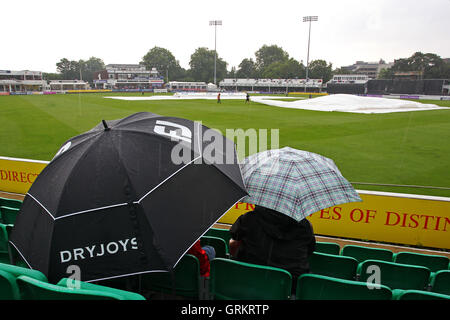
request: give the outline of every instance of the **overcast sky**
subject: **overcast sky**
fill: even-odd
[[[319,15],[319,21],[312,23],[311,35],[310,60],[323,59],[337,67],[353,64],[356,60],[375,61],[382,59],[390,62],[397,58],[407,58],[417,51],[436,53],[444,58],[450,58],[450,0],[331,0],[311,1],[265,0],[249,1],[239,0],[207,1],[183,0],[153,1],[147,0],[78,0],[74,1],[56,0],[23,0],[19,1],[1,1],[1,12],[0,69],[56,72],[56,64],[62,57],[72,60],[87,59],[92,56],[101,58],[105,63],[139,63],[148,50],[156,46],[169,49],[184,68],[189,68],[190,55],[199,47],[214,49],[214,27],[208,25],[210,20],[222,20],[224,25],[217,27],[217,49],[219,56],[227,62],[229,71],[233,65],[237,67],[244,58],[255,58],[254,54],[263,44],[280,46],[292,57],[306,63],[308,39],[308,23],[302,23],[302,16]]]

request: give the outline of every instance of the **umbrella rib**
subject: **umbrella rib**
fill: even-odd
[[[180,257],[175,263],[173,267],[174,268],[183,257],[190,249],[204,234],[208,232],[211,227],[212,226],[218,222],[225,214],[239,202],[244,198],[247,196],[243,196],[245,197],[242,197],[237,201],[229,208],[213,223],[211,225],[202,235],[195,240],[192,244]]]
[[[127,203],[122,203],[106,206],[90,209],[80,211],[60,216],[55,218],[39,201],[30,194],[31,197],[40,205],[41,205],[52,218],[53,220],[57,220],[71,216],[95,211],[105,209],[121,206],[125,206],[129,204]],[[134,201],[133,203],[138,204],[147,196],[156,189],[168,180],[187,166],[192,163],[201,158],[201,155],[196,158],[182,167],[176,171],[171,175],[161,182],[147,193],[140,199],[138,201]]]
[[[170,272],[167,270],[145,270],[147,271],[138,272],[127,274],[123,274],[115,276],[102,278],[98,279],[86,280],[85,282],[103,281],[104,280],[112,279],[124,277],[136,275],[148,273],[157,272]]]
[[[28,195],[43,208],[50,216],[53,220],[57,220],[56,219],[45,206],[32,195],[29,193],[26,194]]]
[[[29,262],[27,260],[21,252],[14,243],[10,240],[9,239],[9,243],[14,246],[14,247],[20,255],[21,257],[26,263],[30,269],[33,269]]]
[[[93,146],[102,136],[101,134],[98,135],[93,137],[94,141],[91,140],[87,141],[91,144],[87,146],[86,150],[83,151],[78,160],[73,166],[67,176],[66,181],[69,181],[74,174],[75,170],[79,168],[77,167],[80,166],[81,159],[85,158],[88,153]],[[62,195],[64,195],[68,185],[69,184],[65,183],[62,188],[57,204],[56,209],[57,213],[59,210]]]
[[[197,160],[202,157],[201,155],[199,156],[183,166],[166,178],[148,192],[143,196],[136,202],[134,203],[140,204],[143,199],[145,198],[155,190],[158,188],[168,180],[185,168],[189,165]]]
[[[119,203],[121,204],[116,204],[107,206],[84,210],[72,213],[67,214],[62,216],[57,217],[53,220],[56,220],[80,214],[91,212],[99,210],[112,208],[121,206],[125,206],[129,204],[127,203]]]
[[[97,131],[90,131],[85,133],[84,133],[74,137],[66,141],[65,141],[63,145],[66,145],[69,141],[71,142],[82,138],[85,139],[79,142],[79,143],[75,145],[70,147],[69,149],[64,152],[65,157],[73,151],[77,149],[76,147],[79,147],[81,144],[90,142],[92,140],[89,140],[96,137],[94,136],[98,136],[103,132]],[[51,164],[59,160],[61,155],[56,156],[55,158],[56,154],[51,161],[48,163]]]

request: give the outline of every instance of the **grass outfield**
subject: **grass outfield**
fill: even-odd
[[[245,104],[243,100],[223,100],[220,106],[214,100],[130,101],[103,99],[113,93],[96,94],[36,95],[28,96],[0,96],[0,156],[50,160],[64,141],[95,126],[103,119],[110,120],[125,117],[135,112],[144,111],[202,121],[204,125],[221,130],[230,129],[280,129],[280,147],[286,146],[318,153],[333,159],[347,179],[354,182],[450,187],[450,110],[417,111],[386,114],[359,114],[339,112],[322,112],[272,107],[255,103]],[[356,189],[375,190],[433,195],[450,197],[450,190],[443,190],[355,185]],[[422,101],[449,107],[450,101]],[[122,93],[117,95],[134,95]]]

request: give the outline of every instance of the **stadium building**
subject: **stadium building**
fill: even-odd
[[[167,91],[168,90],[174,92],[204,92],[208,91],[208,85],[204,82],[185,82],[175,81],[171,81],[166,84]]]
[[[89,90],[90,88],[89,84],[84,81],[80,80],[52,80],[49,85],[51,90],[54,91],[76,90]]]
[[[304,79],[225,79],[219,83],[220,89],[228,91],[255,91],[271,93],[284,93],[289,92],[304,91],[306,86],[306,92],[321,92],[323,87],[323,83],[322,79],[308,79],[308,82]]]
[[[354,64],[349,66],[342,67],[343,70],[346,70],[354,74],[361,75],[367,75],[370,79],[374,79],[378,78],[379,73],[384,69],[388,69],[392,67],[394,63],[387,63],[382,60],[378,61],[380,62],[370,62],[358,61]]]
[[[120,91],[133,91],[146,90],[161,89],[164,85],[164,79],[154,67],[152,70],[146,70],[145,66],[137,64],[110,64],[106,66],[105,70],[98,71],[94,73],[94,78],[93,82],[96,89],[110,89]]]
[[[332,79],[326,83],[327,93],[335,93],[356,94],[363,94],[367,93],[367,84],[369,80],[369,76],[367,75],[349,74],[351,75],[334,75]]]
[[[0,92],[19,92],[42,91],[47,89],[47,82],[43,79],[41,71],[31,71],[27,70],[19,71],[4,70],[0,70]]]
[[[426,79],[422,80],[410,78],[378,79],[371,79],[366,75],[335,75],[327,84],[326,89],[328,94],[359,94],[382,95],[429,95],[444,96],[449,95],[450,85],[450,81],[447,79]]]

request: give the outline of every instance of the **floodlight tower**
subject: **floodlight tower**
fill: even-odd
[[[217,55],[216,46],[217,30],[217,26],[221,26],[222,24],[222,20],[211,20],[213,21],[209,21],[209,25],[212,26],[214,26],[215,30],[215,45],[214,54],[215,52],[214,59],[214,83],[216,86],[216,63]]]
[[[309,22],[309,28],[308,45],[307,58],[306,75],[305,88],[305,92],[306,94],[306,89],[308,78],[309,59],[310,42],[311,28],[311,22],[316,21],[318,21],[318,16],[304,16],[303,18],[303,22]]]

